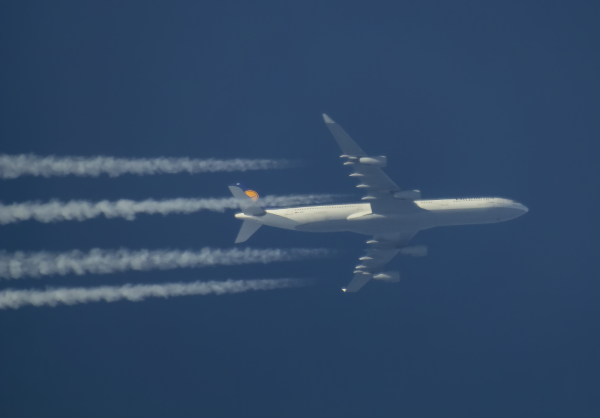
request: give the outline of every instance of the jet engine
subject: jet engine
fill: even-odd
[[[421,199],[421,192],[418,190],[407,190],[403,191],[394,193],[394,197],[398,199],[409,200],[417,200]]]
[[[403,255],[418,256],[426,256],[428,252],[428,250],[427,246],[421,245],[417,246],[410,246],[404,247],[400,249],[400,253]]]
[[[387,158],[384,156],[379,156],[377,157],[363,157],[359,158],[358,162],[363,165],[372,166],[382,167],[386,167],[387,163]]]
[[[386,281],[387,282],[399,282],[400,278],[400,273],[397,271],[388,271],[386,272],[381,272],[373,275],[372,278],[376,280]]]

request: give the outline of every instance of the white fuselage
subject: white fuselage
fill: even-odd
[[[376,203],[359,203],[266,209],[266,214],[255,216],[239,213],[234,216],[239,219],[253,220],[265,225],[287,229],[314,232],[330,232],[347,231],[369,235],[373,235],[407,231],[416,231],[441,226],[494,223],[510,220],[524,214],[529,210],[523,205],[508,199],[496,198],[467,198],[459,199],[422,200],[412,201],[396,201],[387,205],[381,210]],[[375,207],[379,208],[373,213]]]

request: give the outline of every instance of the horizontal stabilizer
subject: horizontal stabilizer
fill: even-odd
[[[241,228],[235,241],[235,243],[239,243],[244,242],[250,238],[250,237],[263,225],[257,222],[249,220],[245,220],[243,223]]]

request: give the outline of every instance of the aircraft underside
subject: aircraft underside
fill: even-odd
[[[354,142],[346,132],[327,115],[323,115],[326,124],[342,151],[343,164],[354,171],[349,175],[359,181],[356,187],[366,192],[361,203],[354,203],[304,207],[293,207],[273,209],[263,208],[258,201],[258,193],[239,184],[233,185],[229,188],[244,212],[234,215],[244,221],[235,243],[244,242],[263,225],[297,231],[316,232],[338,232],[347,231],[372,236],[366,243],[368,247],[365,255],[359,258],[359,265],[354,267],[353,278],[344,291],[356,292],[371,279],[389,282],[398,282],[401,274],[397,271],[384,271],[385,266],[398,254],[414,256],[425,256],[428,249],[422,245],[407,245],[419,230],[443,226],[496,223],[513,219],[526,213],[528,209],[523,205],[508,199],[496,198],[482,198],[421,200],[421,191],[402,189],[380,169],[387,165],[387,158],[383,156],[369,156]]]
[[[345,218],[341,219],[310,221],[303,222],[299,220],[290,219],[294,224],[292,229],[299,231],[314,232],[335,232],[346,231],[369,235],[383,234],[398,231],[417,231],[442,226],[446,226],[493,223],[506,220],[506,216],[502,213],[502,209],[490,208],[490,209],[423,211],[417,213],[383,214],[372,214],[349,220]]]

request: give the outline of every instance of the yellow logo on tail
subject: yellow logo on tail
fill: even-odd
[[[248,196],[254,201],[256,201],[260,198],[259,197],[258,193],[252,190],[246,190],[245,193]]]

